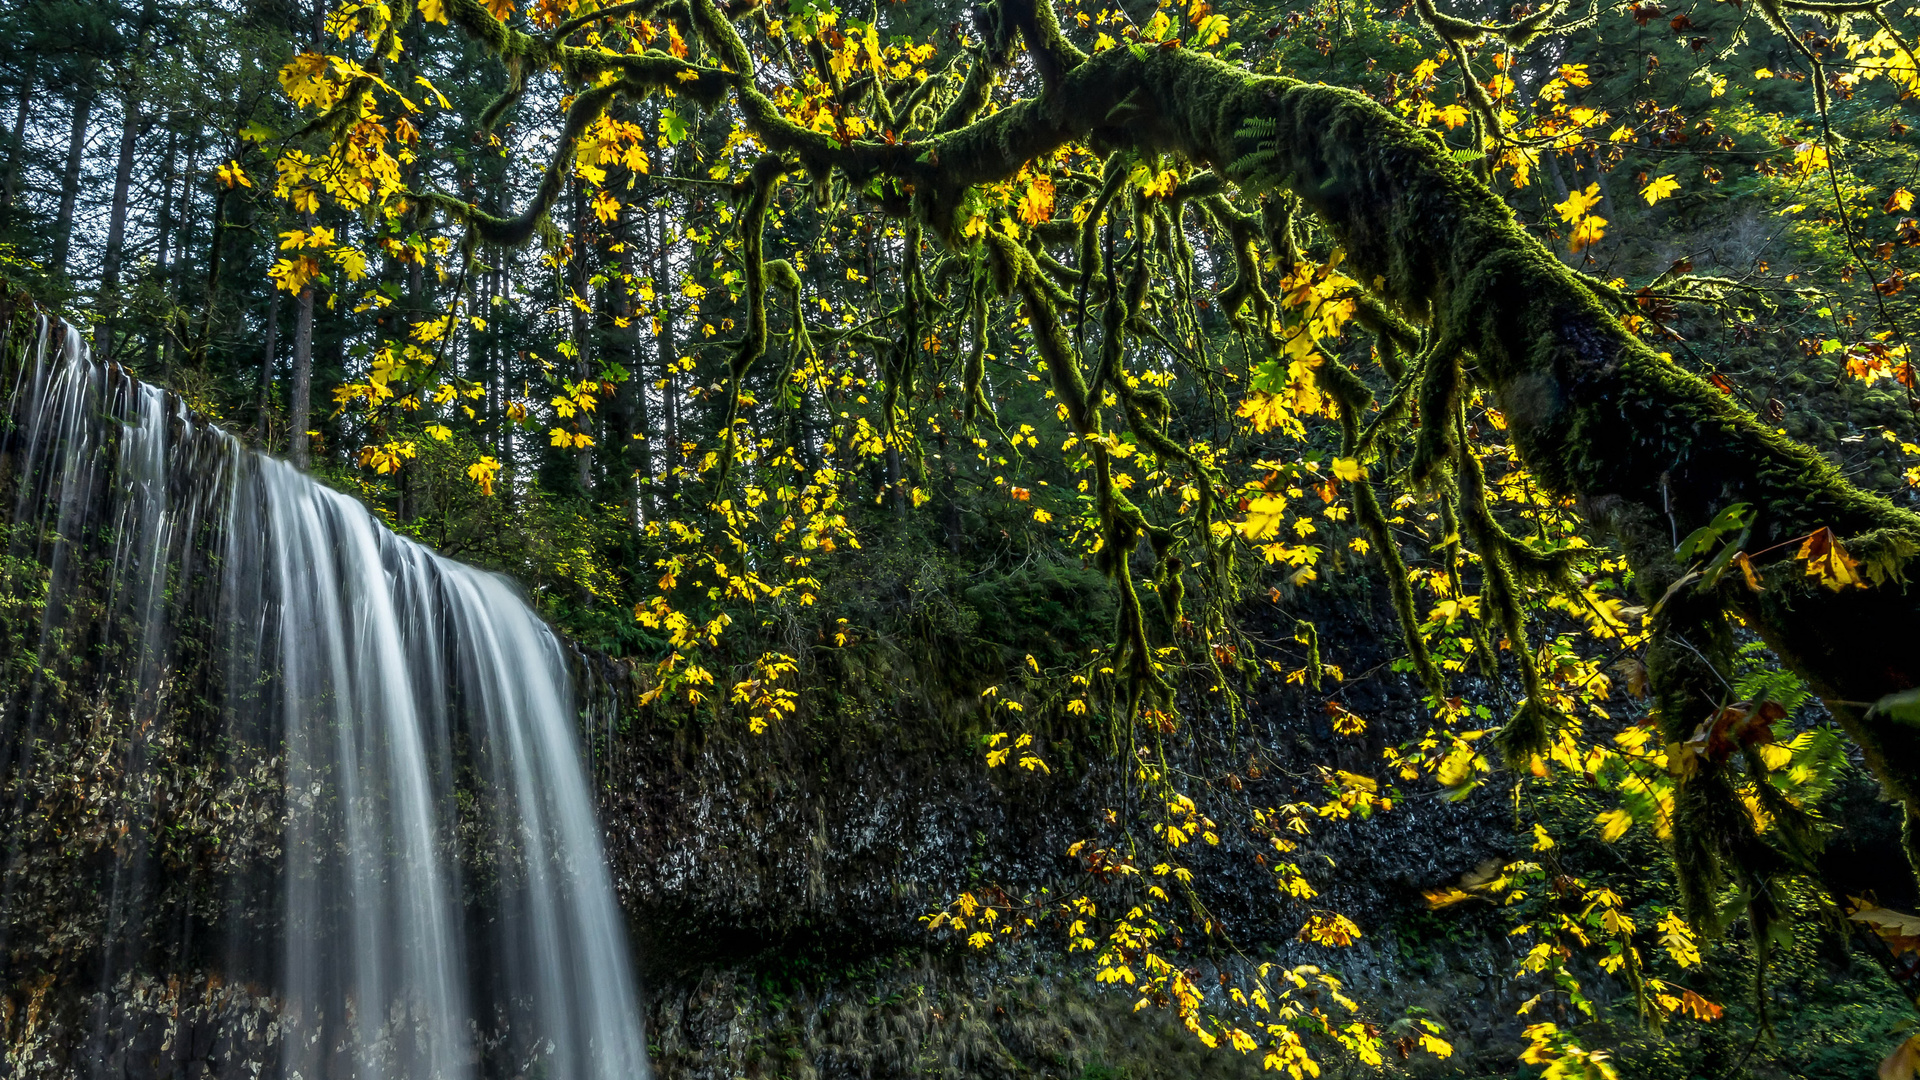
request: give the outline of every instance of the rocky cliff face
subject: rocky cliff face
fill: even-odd
[[[1072,893],[1102,888],[1065,852],[1076,841],[1146,824],[1106,813],[1139,803],[1101,725],[1062,714],[1036,721],[1052,776],[985,766],[980,711],[941,695],[942,674],[855,648],[822,662],[802,714],[756,737],[740,725],[626,707],[643,678],[624,666],[582,658],[583,682],[596,688],[595,773],[616,881],[643,962],[656,1067],[666,1076],[975,1076],[1223,1075],[1260,1072],[1258,1060],[1204,1051],[1158,1008],[1133,1012],[1134,995],[1095,987],[1084,956],[1068,957],[1059,933],[1037,932],[1015,949],[978,952],[933,938],[920,920],[964,890]],[[1354,995],[1395,1016],[1416,1008],[1442,1020],[1463,1056],[1445,1064],[1451,1074],[1485,1045],[1493,1068],[1510,1068],[1521,993],[1504,925],[1470,919],[1439,941],[1418,890],[1453,880],[1491,856],[1508,857],[1509,812],[1490,799],[1455,804],[1429,796],[1370,820],[1324,824],[1298,854],[1324,906],[1352,916],[1367,935],[1354,948],[1330,949],[1295,942],[1305,908],[1281,895],[1257,856],[1265,841],[1232,833],[1190,857],[1200,897],[1245,959],[1318,964],[1345,977]],[[1222,714],[1162,740],[1174,766],[1200,778],[1188,790],[1217,820],[1246,821],[1246,807],[1325,799],[1320,764],[1376,771],[1380,746],[1415,734],[1413,694],[1391,677],[1355,685],[1349,703],[1373,721],[1363,740],[1336,735],[1305,692],[1277,691],[1257,700],[1237,723]],[[1327,637],[1353,671],[1384,663],[1394,647],[1388,613]],[[1375,609],[1366,595],[1348,599],[1346,611]]]

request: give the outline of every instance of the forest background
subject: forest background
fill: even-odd
[[[1750,539],[1755,509],[1732,499],[1670,538],[1672,571],[1655,590],[1579,501],[1533,479],[1490,391],[1410,386],[1406,374],[1461,362],[1349,278],[1339,240],[1279,190],[1238,194],[1179,156],[1076,139],[929,211],[895,178],[778,159],[706,79],[739,66],[696,5],[140,3],[19,4],[0,33],[0,91],[11,105],[0,188],[0,275],[90,333],[96,353],[172,390],[235,433],[360,497],[396,531],[517,579],[562,633],[635,671],[641,692],[621,722],[832,729],[860,669],[911,673],[904,703],[965,736],[968,767],[1063,785],[1089,752],[1128,763],[1131,800],[1069,850],[1058,880],[992,881],[927,904],[926,933],[943,948],[990,953],[1048,940],[1058,962],[1170,1016],[1200,1044],[1286,1072],[1373,1066],[1447,1070],[1455,1033],[1327,979],[1355,940],[1386,933],[1410,954],[1492,932],[1521,940],[1510,977],[1533,987],[1504,1056],[1523,1075],[1901,1075],[1920,1057],[1905,1020],[1920,940],[1898,806],[1879,795],[1871,762],[1815,693],[1737,622],[1700,658],[1720,687],[1690,713],[1655,716],[1646,697],[1658,618],[1710,588],[1760,592],[1783,574],[1840,595],[1900,570],[1829,530]],[[1243,69],[1360,90],[1505,201],[1522,228],[1588,281],[1626,331],[1777,433],[1815,448],[1845,481],[1911,508],[1920,476],[1907,276],[1920,235],[1910,97],[1918,76],[1892,7],[1716,3],[1496,9],[1200,3],[1059,10],[1076,52],[1210,52]],[[849,10],[795,0],[781,10],[735,5],[782,118],[842,148],[904,142],[1043,93],[1052,76],[981,11],[920,0]],[[1310,857],[1318,834],[1448,801],[1483,800],[1497,858],[1441,873],[1376,926],[1317,902],[1342,871]],[[613,84],[586,64],[505,62],[478,20],[681,66],[589,115],[578,102]],[[1212,911],[1240,881],[1190,853],[1224,841],[1298,928],[1290,952],[1235,937]],[[1758,849],[1675,829],[1688,784],[1717,770]],[[1213,736],[1280,700],[1307,736],[1292,759]],[[1064,338],[1100,364],[1077,404],[1059,379]],[[1291,799],[1240,797],[1280,770]],[[1071,334],[1047,341],[1046,312],[1071,315]],[[1376,415],[1332,372],[1352,366]]]

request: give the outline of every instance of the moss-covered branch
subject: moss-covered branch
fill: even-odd
[[[1320,221],[1345,252],[1350,275],[1369,286],[1386,310],[1372,322],[1399,339],[1399,320],[1427,324],[1429,339],[1500,407],[1518,453],[1550,494],[1575,499],[1616,531],[1643,577],[1671,562],[1671,535],[1689,533],[1734,501],[1755,506],[1754,545],[1778,544],[1827,526],[1869,560],[1877,587],[1836,592],[1785,581],[1757,594],[1730,589],[1724,600],[1833,703],[1882,778],[1911,805],[1920,806],[1920,731],[1872,719],[1853,706],[1920,683],[1920,655],[1907,644],[1920,625],[1920,599],[1901,584],[1903,564],[1920,546],[1920,519],[1854,486],[1814,451],[1788,440],[1638,341],[1586,283],[1525,232],[1505,204],[1436,142],[1357,92],[1250,73],[1205,55],[1175,48],[1113,49],[1082,57],[1065,44],[1043,0],[1004,0],[987,14],[994,31],[936,135],[913,142],[844,141],[790,122],[753,83],[751,57],[729,18],[709,0],[691,0],[692,21],[719,66],[701,67],[649,52],[636,58],[544,42],[502,27],[474,0],[452,0],[447,9],[498,53],[557,65],[569,79],[618,70],[617,93],[643,93],[674,80],[676,93],[730,96],[766,149],[818,175],[838,172],[859,187],[876,175],[896,179],[914,195],[899,206],[957,245],[956,214],[969,188],[1010,178],[1029,162],[1074,140],[1140,153],[1172,153],[1247,195],[1285,194]],[[1025,249],[996,241],[991,255],[1001,292],[1018,288],[1072,424],[1083,435],[1101,431],[1098,409],[1057,311],[1058,298]],[[986,115],[976,113],[1020,39],[1041,59],[1045,92]],[[1459,382],[1446,379],[1419,392],[1433,466],[1446,459]],[[1243,214],[1206,195],[1201,204],[1233,234],[1236,254],[1251,259],[1255,239]],[[1466,521],[1500,562],[1513,559],[1486,521]],[[1460,33],[1530,33],[1532,26],[1471,27]],[[1250,273],[1241,300],[1257,298]],[[1128,521],[1116,491],[1115,522]],[[1374,526],[1378,505],[1360,516]],[[1374,502],[1364,483],[1356,501]]]

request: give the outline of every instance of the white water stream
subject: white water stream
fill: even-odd
[[[459,1080],[491,1076],[586,1080],[642,1080],[648,1068],[624,925],[612,888],[575,725],[577,711],[561,644],[505,579],[447,559],[392,533],[358,503],[191,416],[176,398],[89,360],[76,332],[55,324],[40,335],[12,393],[19,489],[13,521],[37,523],[43,564],[57,562],[87,529],[111,531],[111,604],[125,682],[143,700],[182,691],[170,683],[181,595],[195,594],[220,645],[219,686],[199,691],[221,703],[230,730],[273,746],[284,777],[284,840],[278,868],[257,877],[278,895],[235,900],[268,910],[275,958],[253,958],[280,1004],[279,1065],[286,1079]],[[42,652],[61,646],[43,629]]]

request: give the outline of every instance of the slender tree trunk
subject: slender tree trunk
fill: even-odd
[[[129,87],[124,99],[122,128],[114,177],[114,184],[97,302],[102,312],[102,321],[96,332],[96,349],[103,362],[112,359],[115,325],[119,308],[120,277],[124,256],[129,197],[133,163],[140,131],[142,107],[137,89]]]
[[[8,164],[3,184],[0,184],[0,211],[11,208],[18,190],[20,173],[25,157],[25,128],[35,88],[38,56],[30,53],[23,77],[15,121],[10,139]]]
[[[309,441],[310,403],[312,368],[312,347],[314,312],[314,288],[310,284],[300,292],[295,334],[288,425],[288,456],[295,467],[303,471],[310,469]]]
[[[276,287],[271,290],[265,322],[264,344],[258,373],[257,436],[259,444],[263,449],[270,445],[271,435],[270,413],[274,363],[276,359],[280,294],[281,290]]]
[[[195,230],[194,201],[200,126],[196,120],[187,132],[187,160],[183,178],[179,218],[180,223],[179,240],[176,248],[174,290],[184,304],[188,256]],[[222,227],[228,192],[217,191],[214,200],[200,333],[191,346],[197,354],[204,356],[210,342],[221,267],[221,250],[224,237]],[[169,335],[163,367],[169,378],[176,362],[179,349],[189,344],[187,321],[183,312],[175,321],[176,332]]]
[[[179,113],[168,115],[168,139],[164,157],[162,193],[155,246],[156,278],[171,285],[172,265],[170,245],[172,237],[174,188],[177,178],[176,160]],[[153,371],[159,350],[165,347],[163,343],[168,336],[167,330],[177,307],[177,296],[169,287],[169,302],[163,321],[156,332],[148,336],[146,370]]]
[[[671,296],[669,251],[671,242],[666,209],[663,204],[656,212],[656,231],[659,242],[656,253],[655,291],[658,307],[656,341],[656,356],[661,375],[660,388],[662,405],[664,444],[661,454],[662,485],[668,498],[678,494],[677,464],[681,455],[677,393],[674,322]]]
[[[942,477],[943,521],[946,545],[949,554],[959,555],[962,538],[962,521],[957,493],[956,470],[949,447],[949,436],[943,427],[936,437]]]
[[[904,479],[903,463],[897,444],[890,438],[887,442],[885,458],[886,472],[886,489],[891,506],[896,518],[904,518],[909,506]]]
[[[629,463],[634,482],[637,524],[653,519],[655,513],[653,488],[654,464],[653,446],[655,433],[651,419],[650,382],[646,377],[642,346],[650,313],[634,308],[629,299],[629,310],[634,322],[632,338],[629,349],[632,361],[629,381],[623,388],[629,398],[635,438],[629,438]]]
[[[496,457],[505,465],[509,459],[510,450],[508,404],[509,385],[507,376],[508,360],[512,354],[496,330],[489,335],[489,352],[492,364],[491,411],[494,423]],[[489,296],[505,295],[505,267],[497,267],[489,275]],[[495,316],[490,300],[488,317],[490,322]]]
[[[572,185],[573,200],[572,255],[569,286],[574,295],[586,301],[593,291],[588,284],[591,266],[585,186],[576,179]],[[577,383],[588,379],[594,344],[590,330],[597,313],[581,311],[577,305],[568,304],[575,348],[573,379]],[[576,482],[581,495],[592,497],[592,448],[577,447],[573,450]],[[576,419],[582,428],[591,430],[592,416],[582,415]]]
[[[200,127],[196,121],[190,129],[186,139],[187,149],[187,160],[182,176],[182,186],[176,219],[179,224],[178,242],[172,264],[177,269],[177,276],[174,286],[178,293],[184,293],[184,273],[192,240],[193,226],[194,183],[197,171],[197,155],[199,148]]]
[[[494,361],[494,382],[492,399],[496,428],[496,457],[501,463],[501,475],[506,482],[499,489],[510,506],[512,498],[512,486],[509,475],[512,471],[514,423],[509,414],[511,388],[509,364],[518,356],[516,352],[497,330],[490,337]],[[493,296],[509,296],[510,280],[508,273],[509,257],[503,257],[491,273]],[[506,182],[504,171],[495,180],[495,206],[504,206],[506,198]],[[491,322],[495,314],[490,305],[488,317]]]
[[[52,257],[48,269],[58,276],[65,276],[68,270],[75,206],[78,194],[80,175],[85,153],[86,133],[93,105],[93,93],[83,87],[74,102],[68,149],[62,179],[61,196],[55,222]]]
[[[608,485],[618,492],[630,534],[638,529],[640,518],[637,460],[643,441],[635,437],[643,434],[643,397],[637,369],[638,347],[631,325],[636,315],[629,283],[631,279],[634,216],[623,208],[614,225],[620,248],[601,308],[607,313],[607,323],[600,328],[610,356],[616,357],[629,376],[616,386],[606,409],[606,442],[602,454]],[[630,536],[622,540],[623,549],[630,545]],[[628,324],[625,330],[619,326],[620,321]]]

